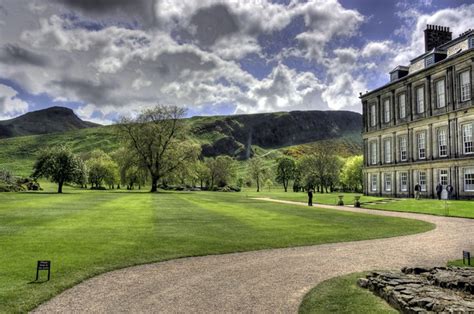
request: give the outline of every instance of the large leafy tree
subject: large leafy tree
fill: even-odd
[[[357,156],[349,157],[345,162],[342,168],[341,173],[341,182],[345,187],[349,189],[357,192],[362,190],[363,180],[362,170],[363,166],[363,157],[360,155]]]
[[[101,150],[94,150],[91,154],[91,158],[86,161],[86,165],[88,170],[88,177],[89,181],[93,187],[97,188],[101,187],[104,182],[110,187],[114,187],[112,186],[119,181],[119,171],[117,163],[106,153]]]
[[[288,185],[290,180],[292,180],[295,178],[296,170],[296,165],[295,161],[291,158],[287,157],[282,157],[284,158],[280,158],[277,162],[277,170],[276,181],[281,184],[283,185],[285,193],[286,192],[287,192]]]
[[[215,158],[210,158],[206,159],[205,163],[208,169],[208,176],[209,186],[211,189],[216,185],[221,187],[227,185],[229,185],[232,180],[235,179],[236,173],[236,167],[234,159],[228,156],[223,155]]]
[[[298,163],[298,172],[300,173],[302,182],[306,188],[316,188],[322,192],[330,190],[332,191],[339,182],[339,177],[342,165],[341,159],[333,154],[329,149],[320,149],[312,154],[304,156]]]
[[[151,109],[145,109],[135,118],[122,118],[118,127],[125,142],[126,148],[134,151],[139,161],[139,165],[148,170],[151,181],[151,188],[150,192],[156,192],[158,187],[159,180],[173,172],[184,163],[190,162],[194,162],[199,154],[200,150],[199,146],[186,141],[185,139],[186,131],[186,126],[183,120],[185,113],[185,109],[175,106],[167,106],[159,105]]]
[[[43,177],[48,179],[58,184],[58,193],[62,193],[63,185],[66,183],[75,183],[82,184],[85,176],[85,168],[81,159],[76,155],[66,146],[61,145],[61,146],[49,148],[42,151],[34,164],[32,177],[36,179]]]

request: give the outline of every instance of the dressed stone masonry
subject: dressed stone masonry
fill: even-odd
[[[415,185],[420,184],[421,196],[431,198],[436,196],[436,187],[439,183],[444,187],[440,198],[474,198],[474,85],[472,84],[474,75],[474,30],[469,30],[454,39],[448,27],[433,25],[427,25],[425,32],[425,53],[411,60],[410,64],[397,66],[390,74],[390,82],[380,87],[361,95],[363,118],[364,162],[363,174],[365,195],[380,195],[390,197],[413,197]],[[446,186],[451,186],[451,194],[447,194]]]
[[[385,271],[376,271],[369,274],[366,278],[362,278],[358,280],[358,285],[371,291],[376,295],[384,299],[393,307],[403,313],[429,313],[433,312],[456,313],[474,313],[474,268],[446,267],[425,268],[421,267],[415,267],[413,268],[403,268],[401,272]]]

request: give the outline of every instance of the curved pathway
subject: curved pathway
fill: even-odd
[[[450,218],[418,214],[382,211],[323,205],[315,205],[318,207],[388,216],[418,219],[437,224],[437,228],[426,233],[392,238],[339,243],[293,248],[266,250],[231,254],[186,258],[128,268],[103,274],[88,280],[64,292],[35,310],[40,313],[61,312],[150,312],[176,313],[243,312],[273,313],[278,312],[295,313],[304,295],[313,287],[322,281],[333,277],[353,272],[375,269],[399,268],[406,265],[423,265],[427,266],[444,265],[447,260],[460,258],[462,249],[474,249],[474,219]],[[272,201],[282,203],[305,205],[301,203],[265,199],[261,201]]]

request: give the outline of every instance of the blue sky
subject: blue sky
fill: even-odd
[[[47,1],[5,0],[0,2],[0,119],[7,119],[31,111],[57,105],[72,108],[82,118],[101,123],[111,123],[120,116],[133,114],[144,108],[160,103],[187,107],[189,116],[300,110],[343,110],[360,111],[358,94],[388,82],[388,71],[398,64],[408,64],[410,59],[423,52],[423,29],[427,23],[450,26],[454,36],[474,26],[474,4],[470,1],[446,1],[306,0],[271,1],[261,0],[236,1],[206,0],[201,1],[145,0],[130,1],[82,0],[61,0]]]

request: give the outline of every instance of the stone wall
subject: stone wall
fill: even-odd
[[[424,313],[428,312],[469,313],[474,313],[474,268],[444,267],[426,268],[416,267],[414,268],[405,268],[400,272],[372,272],[365,278],[359,279],[358,285],[371,291],[376,295],[384,299],[393,307],[403,313]]]

